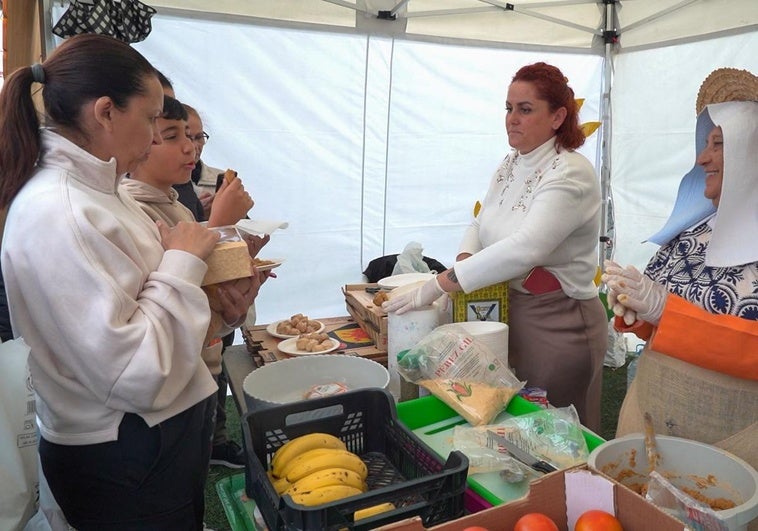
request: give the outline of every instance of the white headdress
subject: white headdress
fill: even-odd
[[[721,126],[724,138],[724,166],[721,196],[712,236],[706,255],[706,265],[724,267],[758,261],[758,199],[758,77],[745,70],[722,68],[711,73],[701,85],[697,99],[696,153],[700,153],[705,147],[708,135],[715,126]],[[705,173],[700,165],[696,165],[682,178],[673,210],[664,227],[648,240],[661,245],[665,244],[685,229],[717,212],[711,201],[704,197]]]

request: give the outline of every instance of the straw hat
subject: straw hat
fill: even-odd
[[[704,107],[710,104],[732,101],[758,101],[758,77],[746,70],[741,70],[733,68],[721,68],[712,72],[701,84],[696,101],[696,114],[700,114]]]

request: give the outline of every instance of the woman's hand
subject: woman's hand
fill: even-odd
[[[637,317],[654,325],[658,324],[662,315],[668,293],[664,286],[655,282],[632,266],[628,266],[618,273],[604,273],[604,280],[610,289],[614,291],[616,301],[623,306],[637,313]]]
[[[249,210],[253,207],[254,202],[248,193],[244,188],[240,179],[236,177],[229,182],[224,181],[214,197],[213,204],[208,222],[209,227],[216,227],[228,225],[235,225],[239,220],[244,218]]]
[[[257,295],[261,285],[261,277],[259,272],[254,268],[252,276],[225,282],[218,284],[217,289],[217,296],[218,306],[216,309],[222,317],[224,322],[228,326],[235,328],[245,319],[248,310]]]
[[[398,316],[409,311],[428,306],[447,293],[442,289],[436,276],[417,289],[394,297],[390,294],[390,299],[382,304],[382,309],[389,313],[395,312]]]
[[[208,191],[203,191],[198,194],[198,198],[201,204],[206,220],[210,218],[211,209],[215,195],[215,194]]]
[[[605,283],[608,289],[607,296],[607,307],[618,317],[622,317],[624,322],[627,326],[631,326],[637,319],[637,315],[635,311],[627,308],[618,302],[617,297],[617,292],[608,285],[608,281],[614,276],[622,275],[623,269],[620,265],[610,260],[604,260],[604,273],[601,277],[601,281]]]
[[[155,222],[158,228],[164,250],[181,250],[194,255],[204,260],[210,255],[219,239],[220,235],[218,232],[210,230],[195,222],[179,222],[175,227],[170,227],[164,222],[160,220]]]
[[[248,251],[251,258],[255,258],[262,247],[266,245],[270,240],[270,235],[259,236],[251,234],[244,233],[242,236],[248,247]]]

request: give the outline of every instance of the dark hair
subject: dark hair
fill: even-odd
[[[543,62],[539,62],[534,64],[525,66],[518,70],[511,82],[519,81],[528,82],[534,85],[539,98],[547,102],[552,113],[561,107],[565,107],[567,112],[566,118],[556,132],[556,143],[563,148],[573,150],[581,146],[585,142],[585,137],[579,123],[578,110],[573,90],[568,86],[568,81],[558,68]]]
[[[194,115],[200,118],[199,112],[193,107],[189,104],[183,103],[183,106],[189,115],[190,114]]]
[[[118,108],[125,108],[130,98],[146,93],[146,77],[157,75],[153,66],[138,52],[125,43],[107,36],[92,34],[82,34],[66,39],[42,64],[44,79],[42,95],[47,123],[53,126],[60,126],[85,134],[81,122],[81,109],[86,103],[101,97],[109,97]],[[40,123],[31,96],[31,87],[34,79],[31,67],[21,67],[8,76],[0,95],[0,136],[3,140],[0,149],[0,208],[6,207],[30,178],[40,153]]]
[[[161,71],[157,70],[156,71],[157,75],[160,83],[163,88],[173,89],[173,86],[171,82]]]
[[[163,111],[161,115],[162,118],[170,120],[188,120],[188,115],[186,109],[180,101],[167,95],[164,95],[163,106]]]

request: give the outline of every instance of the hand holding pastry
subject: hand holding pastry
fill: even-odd
[[[253,207],[254,203],[248,192],[244,188],[242,182],[232,170],[227,170],[226,174],[221,186],[215,195],[208,223],[209,226],[213,227],[229,225],[235,225],[239,220],[244,218],[249,210]]]
[[[633,266],[628,266],[616,274],[607,272],[604,276],[608,287],[616,293],[617,302],[627,308],[636,312],[638,318],[649,322],[654,325],[658,324],[662,315],[668,293],[665,287],[644,275]]]

